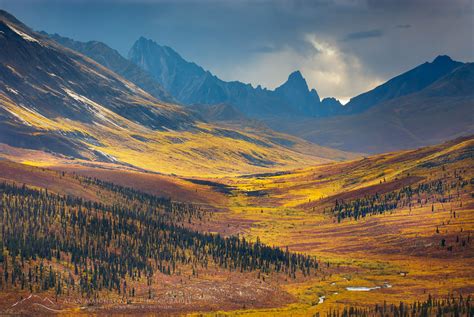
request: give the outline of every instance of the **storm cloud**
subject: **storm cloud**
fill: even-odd
[[[474,59],[473,37],[474,21],[473,0],[376,0],[260,1],[172,1],[142,0],[100,1],[78,0],[63,1],[51,0],[0,0],[0,7],[10,12],[35,29],[65,35],[81,41],[94,40],[103,41],[126,56],[134,41],[140,36],[148,37],[161,44],[171,46],[185,58],[202,66],[225,80],[237,80],[270,88],[274,88],[286,80],[289,73],[297,69],[301,70],[311,88],[316,88],[321,97],[332,96],[343,100],[372,88],[383,81],[423,62],[430,61],[440,54],[446,54],[457,60],[470,61]]]

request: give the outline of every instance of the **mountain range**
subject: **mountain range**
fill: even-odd
[[[474,101],[472,93],[474,85],[470,76],[471,63],[464,63],[452,60],[449,56],[441,55],[389,80],[369,91],[354,97],[344,106],[334,98],[326,98],[321,100],[315,89],[310,90],[300,71],[291,74],[285,83],[273,91],[237,82],[225,82],[193,63],[187,62],[171,48],[159,45],[150,40],[141,37],[133,46],[129,54],[129,59],[148,72],[182,103],[192,107],[196,104],[230,104],[248,117],[260,120],[273,129],[303,138],[314,143],[345,150],[369,153],[383,152],[439,143],[463,135],[474,133],[472,112]],[[471,87],[471,89],[448,89],[448,87]]]
[[[471,64],[455,61],[447,56],[439,56],[389,80],[376,88],[354,97],[344,106],[335,98],[320,99],[316,89],[310,89],[300,70],[291,73],[285,83],[273,90],[256,87],[236,81],[225,82],[196,64],[185,60],[171,48],[142,37],[135,42],[127,59],[105,44],[97,41],[81,42],[58,35],[33,32],[3,10],[2,38],[4,43],[1,56],[0,74],[3,85],[2,104],[13,104],[34,111],[47,118],[64,118],[89,123],[99,121],[89,103],[94,102],[118,115],[155,131],[196,131],[200,123],[232,125],[232,129],[247,128],[258,137],[262,131],[276,131],[302,138],[312,143],[346,151],[361,153],[375,153],[439,143],[459,136],[474,133],[472,110],[473,104]],[[20,142],[24,145],[43,148],[48,143],[49,150],[75,156],[74,149],[85,150],[84,140],[89,138],[78,132],[62,134],[39,133],[33,142],[34,125],[17,129],[12,128],[12,123],[7,120],[1,129],[0,143]],[[89,99],[87,107],[78,106],[83,96]],[[11,118],[13,110],[1,115]],[[300,144],[293,140],[282,144]],[[93,157],[102,152],[94,151]],[[345,156],[339,153],[335,157]],[[64,107],[56,106],[66,103]]]
[[[164,88],[145,71],[124,57],[117,51],[111,48],[104,43],[97,41],[81,42],[65,37],[63,37],[58,34],[48,34],[44,32],[40,32],[44,35],[48,36],[62,46],[67,47],[88,57],[105,67],[113,71],[119,75],[132,82],[158,99],[165,102],[177,103],[176,101]]]
[[[419,147],[429,144],[434,144],[463,135],[470,135],[474,133],[474,63],[465,63],[418,91],[382,101],[360,113],[326,118],[284,119],[276,118],[266,123],[271,127],[277,127],[281,131],[299,136],[322,145],[348,150],[355,150],[368,153],[384,152]]]
[[[185,60],[172,48],[159,45],[151,40],[140,37],[129,51],[129,61],[138,66],[146,73],[146,78],[152,78],[178,102],[192,109],[205,120],[214,121],[244,121],[250,119],[258,120],[275,130],[301,137],[314,143],[351,151],[373,153],[438,143],[465,134],[473,133],[472,123],[473,119],[468,109],[474,106],[473,98],[466,91],[444,91],[437,87],[438,95],[445,93],[443,98],[427,98],[431,93],[421,91],[433,91],[435,83],[440,81],[452,86],[453,75],[456,70],[470,64],[452,60],[449,56],[441,55],[389,80],[369,91],[354,97],[344,106],[336,99],[331,97],[321,100],[315,89],[310,89],[300,71],[296,71],[289,75],[288,80],[275,90],[270,90],[235,81],[225,82],[196,64]],[[104,65],[110,64],[105,57],[111,53],[94,54],[88,48],[94,44],[65,40],[54,36],[60,43],[85,54]],[[456,86],[464,82],[468,86],[470,78],[457,78]],[[429,124],[428,119],[437,124]]]
[[[144,69],[181,103],[189,106],[197,104],[203,105],[222,104],[229,104],[235,107],[244,114],[257,118],[263,118],[269,115],[280,114],[278,115],[296,114],[306,116],[320,116],[328,113],[326,101],[321,102],[318,94],[315,89],[310,90],[300,71],[296,71],[289,75],[288,80],[275,90],[262,89],[259,85],[255,89],[252,85],[242,83],[237,81],[225,82],[196,64],[185,60],[170,47],[162,46],[151,40],[141,37],[135,42],[129,53],[129,60]]]
[[[312,163],[344,159],[355,156],[349,153],[324,148],[294,137],[275,132],[268,129],[231,127],[204,122],[189,109],[178,105],[162,102],[137,85],[102,65],[107,64],[116,69],[128,69],[133,71],[121,72],[131,78],[133,74],[147,74],[100,44],[90,46],[100,48],[99,52],[107,52],[100,64],[80,53],[62,46],[45,35],[33,31],[5,11],[0,11],[0,125],[0,142],[11,147],[51,154],[44,164],[50,159],[87,164],[93,161],[164,173],[178,173],[185,175],[230,173],[261,172],[278,166],[283,169]],[[151,81],[154,91],[167,96],[160,88]],[[139,76],[134,79],[144,85],[143,77]],[[94,47],[88,52],[98,52]]]

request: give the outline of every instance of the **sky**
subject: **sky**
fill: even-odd
[[[171,1],[163,0],[0,0],[0,8],[8,11],[34,29],[58,34],[82,41],[95,40],[102,41],[126,56],[129,49],[140,36],[150,38],[162,45],[170,46],[186,59],[196,63],[225,80],[236,80],[273,89],[285,82],[291,71],[300,70],[311,88],[315,88],[321,97],[335,97],[344,102],[356,95],[373,88],[384,81],[426,61],[431,61],[438,55],[448,55],[457,60],[474,61],[474,0],[351,0],[275,1],[259,0],[254,1],[178,0]]]

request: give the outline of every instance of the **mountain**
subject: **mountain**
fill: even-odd
[[[305,80],[302,75],[300,71],[296,71],[289,75],[288,80],[284,84],[279,87],[275,89],[275,94],[284,100],[291,101],[295,107],[298,113],[316,113],[318,109],[316,107],[320,105],[320,100],[319,96],[314,88],[310,91]]]
[[[0,128],[0,142],[48,150],[73,157],[110,159],[102,149],[90,149],[91,142],[100,143],[85,127],[61,130],[65,124],[56,122],[67,119],[87,124],[98,123],[108,125],[124,119],[147,129],[165,131],[199,131],[201,122],[233,122],[232,129],[237,129],[236,122],[250,129],[252,134],[272,139],[268,129],[262,134],[260,125],[251,121],[256,118],[274,130],[295,135],[314,143],[349,151],[374,153],[437,143],[472,131],[472,116],[468,111],[473,102],[469,95],[468,65],[461,73],[454,72],[466,64],[454,61],[446,56],[440,56],[390,80],[373,90],[354,98],[344,107],[334,98],[320,99],[316,91],[310,90],[300,71],[293,72],[285,83],[273,91],[236,82],[225,82],[195,64],[186,61],[170,48],[140,37],[130,51],[130,61],[103,43],[93,41],[84,43],[53,35],[54,43],[46,35],[34,33],[4,11],[1,38],[6,44],[2,46],[0,76],[4,85],[1,100],[8,110],[1,112],[4,123]],[[41,121],[42,130],[46,121],[38,117],[56,120],[48,123],[61,131],[39,133],[31,120]],[[247,156],[247,163],[254,166],[286,161],[282,156],[271,160],[251,159]],[[186,109],[161,103],[153,97],[170,101],[175,100],[191,106]],[[98,106],[106,108],[114,118],[102,119]],[[322,151],[324,158],[348,157],[344,154]],[[135,137],[132,142],[151,139],[138,133],[132,133]],[[204,151],[193,148],[192,152],[206,157],[208,149]],[[24,120],[21,128],[12,128],[12,116],[16,126]],[[293,140],[275,145],[301,143]],[[313,148],[308,143],[300,148]],[[65,48],[57,43],[62,43],[74,51]],[[312,151],[304,150],[305,155]]]
[[[95,124],[110,127],[124,127],[126,123],[137,124],[152,130],[186,129],[194,125],[194,118],[180,108],[175,106],[160,104],[150,95],[102,66],[83,56],[59,46],[44,36],[32,31],[3,10],[0,14],[0,40],[2,48],[0,52],[0,66],[1,118],[3,123],[0,142],[7,143],[21,142],[32,146],[41,144],[43,139],[51,145],[57,143],[65,152],[70,153],[74,147],[70,143],[75,143],[80,148],[84,147],[80,139],[85,136],[80,131],[65,127],[66,131],[53,136],[49,133],[39,133],[36,125],[22,117],[27,116],[36,123],[48,126],[58,122],[62,118],[83,124]]]
[[[119,52],[111,48],[104,43],[97,41],[80,42],[57,34],[49,34],[45,32],[40,33],[46,35],[59,44],[89,57],[98,63],[120,75],[132,82],[161,101],[172,103],[176,103],[176,101],[151,75],[135,64],[122,56]],[[250,119],[248,118],[231,105],[225,104],[199,105],[195,104],[192,108],[200,118],[208,122],[219,121],[245,121]]]
[[[300,71],[293,72],[285,83],[273,91],[237,82],[225,82],[194,63],[188,62],[170,47],[159,45],[153,41],[141,37],[133,46],[129,53],[129,59],[147,71],[171,93],[180,102],[186,105],[202,104],[230,104],[246,115],[266,121],[268,117],[277,117],[290,115],[298,120],[304,120],[311,117],[329,117],[339,115],[349,115],[363,112],[383,102],[414,93],[420,91],[463,64],[453,60],[447,56],[439,56],[431,62],[426,62],[404,73],[369,91],[352,98],[344,107],[335,98],[326,98],[321,101],[319,96],[315,89],[310,90]]]
[[[9,153],[14,152],[17,161],[25,160],[22,155],[43,159],[42,164],[47,165],[54,161],[64,164],[110,164],[130,168],[171,174],[196,175],[236,174],[268,171],[275,168],[285,169],[298,166],[354,157],[352,154],[317,146],[303,140],[268,130],[252,129],[241,130],[207,123],[200,120],[194,113],[180,106],[163,103],[131,82],[80,53],[64,47],[42,34],[33,31],[5,11],[0,11],[0,112],[0,148]]]
[[[275,119],[269,126],[304,138],[322,145],[343,149],[371,153],[383,152],[418,147],[425,145],[434,144],[460,136],[474,134],[474,116],[472,111],[474,104],[474,63],[465,63],[450,72],[432,83],[420,91],[384,101],[361,113],[321,119],[312,119],[300,120],[296,125],[294,120],[281,120]]]
[[[52,35],[42,32],[61,45],[67,47],[84,55],[92,59],[103,66],[111,70],[132,82],[158,99],[165,102],[175,102],[174,98],[155,80],[146,72],[136,65],[125,58],[118,52],[108,46],[104,43],[97,41],[81,42],[55,34]]]
[[[129,53],[129,59],[151,74],[155,79],[181,103],[187,105],[193,105],[198,104],[202,105],[223,104],[231,105],[246,115],[256,118],[263,118],[270,115],[284,115],[289,114],[307,116],[318,116],[324,113],[318,94],[314,89],[310,91],[305,80],[299,71],[292,72],[285,83],[273,91],[259,87],[254,88],[249,84],[245,84],[237,81],[227,82],[220,79],[196,64],[184,60],[179,54],[169,47],[159,45],[151,40],[141,37],[135,43]]]
[[[434,82],[451,72],[455,69],[464,64],[460,62],[454,61],[448,56],[437,56],[432,62],[426,62],[404,73],[389,80],[383,84],[367,92],[353,98],[346,104],[345,109],[347,113],[360,113],[382,102],[386,101],[420,91]]]

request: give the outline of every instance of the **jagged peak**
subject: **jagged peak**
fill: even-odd
[[[300,71],[298,70],[297,70],[293,72],[289,75],[288,80],[293,80],[297,79],[300,80],[304,80],[304,79]]]
[[[161,45],[159,44],[155,41],[151,39],[147,38],[143,36],[140,36],[135,42],[133,46],[133,47],[150,46],[156,47],[162,49],[164,49],[168,51],[174,51],[173,49],[165,45]]]
[[[287,81],[278,88],[277,89],[287,86],[296,87],[300,89],[302,89],[306,91],[309,91],[306,80],[304,78],[299,70],[296,70],[289,75]]]
[[[333,107],[341,107],[343,106],[341,102],[337,99],[333,97],[326,97],[321,100],[321,104],[324,106]]]
[[[152,40],[147,38],[143,36],[140,36],[137,40],[137,42],[145,42],[152,41]]]

